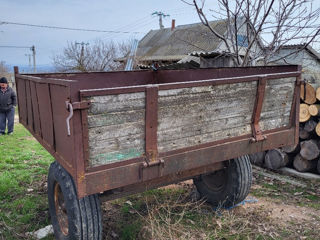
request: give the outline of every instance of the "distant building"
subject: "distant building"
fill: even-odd
[[[172,27],[156,30],[152,30],[147,33],[139,43],[135,58],[136,68],[150,68],[153,64],[158,67],[170,69],[185,68],[214,67],[233,67],[232,55],[233,53],[227,53],[227,48],[224,42],[216,36],[205,26],[201,23],[183,25],[175,27],[173,22]],[[247,30],[246,25],[243,25],[238,34],[237,39],[240,55],[244,55],[247,45],[248,47]],[[210,26],[219,34],[223,36],[227,36],[227,20],[211,21]],[[252,47],[261,53],[261,49],[259,45]],[[121,62],[126,62],[126,57],[117,60]],[[228,44],[232,45],[230,40]]]
[[[315,83],[320,84],[320,53],[318,52],[310,46],[308,46],[304,49],[303,43],[298,45],[288,45],[284,46],[279,50],[278,54],[273,57],[273,60],[281,59],[275,62],[278,64],[293,64],[302,65],[303,72],[301,77],[311,83]],[[283,57],[286,58],[279,59]]]

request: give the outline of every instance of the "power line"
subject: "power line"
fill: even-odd
[[[11,22],[1,21],[0,24],[16,25],[21,26],[36,27],[40,28],[57,29],[64,30],[81,31],[92,32],[109,33],[124,33],[128,34],[137,33],[142,33],[140,32],[136,32],[122,31],[104,30],[91,29],[79,28],[72,28],[68,27],[52,26],[45,25],[31,24],[23,23]]]
[[[32,47],[22,46],[0,46],[0,48],[30,48]]]

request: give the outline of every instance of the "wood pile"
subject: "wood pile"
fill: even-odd
[[[320,174],[320,87],[317,88],[309,83],[301,85],[301,93],[300,114],[299,119],[300,123],[299,130],[299,143],[295,146],[287,146],[280,149],[274,149],[264,152],[251,155],[250,158],[253,164],[274,170],[284,167],[291,167],[300,172],[311,172]]]

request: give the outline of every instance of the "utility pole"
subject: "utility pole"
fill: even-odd
[[[82,69],[79,69],[83,71],[84,69],[84,48],[85,44],[86,46],[90,44],[88,43],[80,42],[82,43],[77,42],[74,44],[79,45],[81,45],[81,49],[80,62],[80,66],[78,66]]]
[[[170,16],[169,14],[163,14],[165,13],[158,11],[160,12],[157,11],[155,12],[153,12],[152,15],[157,15],[159,18],[159,23],[160,29],[163,29],[164,27],[162,22],[162,18],[164,18]]]
[[[34,45],[29,49],[32,51],[33,59],[33,70],[35,74],[36,72],[36,61],[35,54],[36,56],[35,46]]]

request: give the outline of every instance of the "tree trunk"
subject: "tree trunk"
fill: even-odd
[[[304,172],[312,170],[317,166],[317,160],[311,161],[309,161],[305,159],[299,154],[297,154],[294,159],[293,165],[296,170],[300,172]]]
[[[289,159],[287,153],[286,153],[279,149],[273,149],[271,150],[270,150],[266,153],[265,158],[264,166],[269,169],[275,170],[285,166],[289,163]]]
[[[306,131],[305,131],[303,127],[299,126],[299,138],[303,140],[307,140],[310,136],[310,133]],[[319,129],[320,131],[320,126]]]
[[[310,104],[314,104],[316,101],[316,92],[314,88],[311,84],[307,83],[301,85],[301,90],[300,94],[301,98],[305,103]]]
[[[318,157],[320,153],[319,149],[318,144],[315,140],[308,140],[300,143],[300,149],[301,147],[300,154],[305,160],[309,160],[310,161],[317,158]]]
[[[311,116],[320,116],[320,104],[314,104],[310,105],[308,109]]]
[[[310,120],[306,122],[304,126],[304,130],[310,133],[314,131],[317,125],[317,122],[311,119]]]
[[[250,160],[252,164],[259,166],[263,166],[264,161],[265,157],[265,152],[257,152],[259,153],[251,154],[249,156]]]
[[[300,108],[299,121],[301,122],[305,122],[309,120],[311,116],[308,109],[309,109],[309,106],[306,104],[300,104]]]

